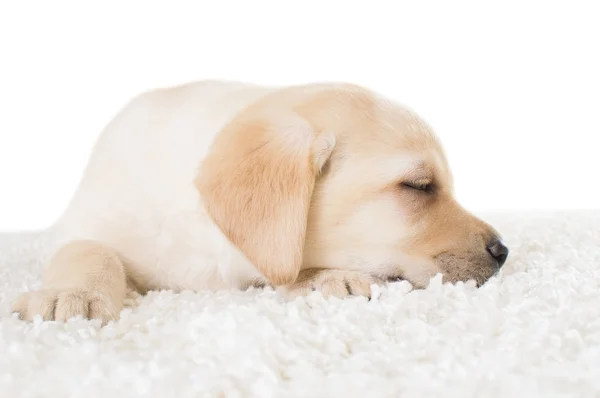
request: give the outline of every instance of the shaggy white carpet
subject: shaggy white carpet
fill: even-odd
[[[97,322],[77,319],[64,324],[20,321],[9,314],[10,304],[20,291],[38,287],[40,265],[48,235],[3,235],[0,239],[0,397],[26,397],[260,397],[600,397],[600,211],[529,214],[500,214],[484,216],[503,232],[512,252],[500,276],[478,289],[468,284],[442,285],[435,278],[428,289],[414,292],[406,281],[377,289],[374,299],[325,300],[318,294],[286,303],[271,290],[227,291],[216,293],[186,293],[154,292],[139,300],[139,306],[124,310],[120,321],[101,328]]]

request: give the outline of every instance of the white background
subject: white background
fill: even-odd
[[[599,174],[600,92],[600,14],[593,2],[555,1],[437,1],[237,1],[154,2],[109,1],[54,1],[1,1],[0,7],[0,230],[42,228],[53,222],[65,208],[77,185],[92,146],[100,130],[133,95],[150,88],[209,78],[222,78],[272,84],[288,84],[327,80],[350,81],[368,86],[416,110],[436,129],[446,147],[455,176],[458,199],[472,210],[595,208],[600,204]]]

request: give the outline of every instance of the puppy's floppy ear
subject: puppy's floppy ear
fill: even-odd
[[[308,122],[295,113],[290,112],[272,117],[241,117],[233,121],[220,132],[202,165],[196,184],[209,215],[219,228],[273,285],[292,284],[301,269],[309,206],[317,175],[327,161],[335,145],[335,137],[331,134],[316,133]]]

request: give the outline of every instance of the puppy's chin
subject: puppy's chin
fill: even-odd
[[[467,252],[463,253],[443,253],[435,257],[435,262],[442,271],[443,277],[443,281],[452,283],[461,282],[466,282],[470,280],[475,281],[477,287],[483,286],[487,281],[498,273],[500,268],[490,257],[479,253],[474,253]]]
[[[450,268],[447,264],[439,265],[434,261],[421,261],[414,262],[409,266],[397,266],[385,268],[384,272],[378,273],[380,278],[389,282],[407,281],[411,284],[413,288],[418,290],[427,288],[432,280],[436,275],[441,274],[442,279],[442,283],[448,283],[455,284],[459,282],[468,283],[472,283],[478,288],[482,286],[492,278],[497,275],[500,269],[489,264],[489,262],[483,262],[475,266],[466,261],[459,265],[455,261]]]
[[[428,287],[430,280],[438,274],[443,272],[436,265],[435,263],[429,260],[414,258],[407,256],[402,256],[401,260],[396,262],[392,265],[382,266],[376,274],[380,278],[389,282],[408,281],[414,289],[424,289]]]

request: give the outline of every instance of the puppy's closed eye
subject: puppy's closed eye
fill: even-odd
[[[410,190],[422,192],[427,193],[433,193],[435,187],[433,183],[430,179],[419,179],[417,180],[408,180],[401,182],[401,186]]]

